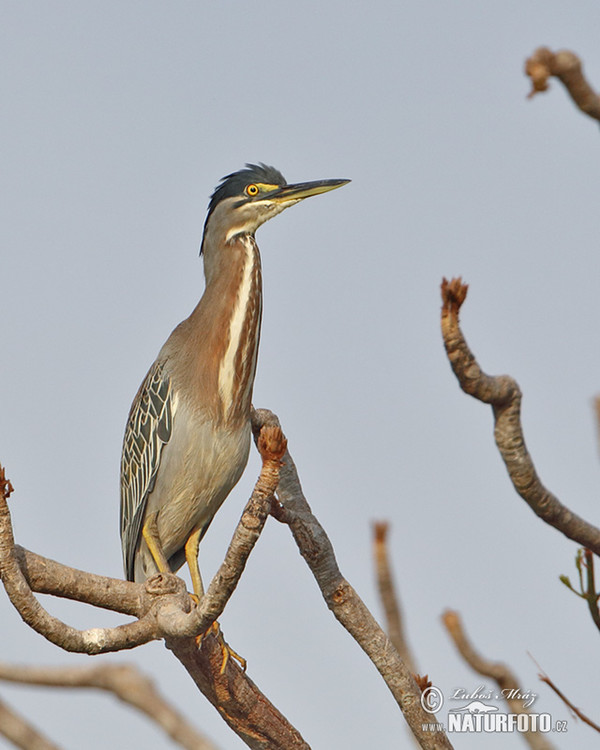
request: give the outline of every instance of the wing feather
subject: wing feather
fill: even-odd
[[[172,433],[174,407],[170,381],[162,363],[156,362],[151,368],[134,399],[129,416],[124,438],[121,463],[121,538],[125,571],[128,580],[134,580],[135,554],[141,532],[143,519],[149,496],[153,489],[160,464],[162,449],[168,442]]]

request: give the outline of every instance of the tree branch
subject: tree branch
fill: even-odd
[[[201,650],[197,648],[195,640],[190,638],[167,641],[167,645],[186,669],[202,693],[218,711],[223,719],[248,746],[256,750],[311,750],[299,733],[269,701],[232,658],[227,661],[225,672],[221,671],[223,660],[222,647],[217,637],[212,634],[203,638]]]
[[[0,735],[5,737],[17,747],[23,750],[61,750],[60,748],[43,735],[26,720],[18,714],[4,702],[0,700]]]
[[[452,747],[444,732],[425,732],[422,727],[435,721],[435,716],[424,711],[420,701],[421,693],[412,675],[383,631],[351,585],[343,577],[339,569],[331,543],[326,533],[313,514],[303,494],[298,475],[290,454],[285,452],[277,493],[281,506],[274,506],[272,515],[289,526],[301,553],[315,577],[327,605],[339,621],[367,654],[380,673],[401,709],[406,720],[418,741],[425,750],[438,750]],[[265,425],[279,425],[277,417],[268,410],[254,410],[252,421],[255,437]]]
[[[554,53],[546,47],[540,47],[525,62],[525,72],[531,80],[532,89],[527,98],[532,98],[537,93],[546,91],[548,87],[548,79],[553,76],[559,79],[575,104],[582,112],[595,119],[600,121],[600,98],[585,79],[580,59],[572,52],[564,50]]]
[[[459,325],[459,311],[466,298],[468,288],[459,277],[448,282],[445,278],[441,286],[443,304],[441,318],[442,333],[448,358],[461,387],[467,393],[477,399],[492,406],[495,423],[494,435],[497,446],[503,459],[514,487],[517,492],[540,518],[574,541],[600,555],[600,530],[568,509],[541,482],[526,446],[521,424],[520,411],[522,394],[516,381],[508,375],[490,376],[483,372],[467,344]]]
[[[545,673],[540,673],[538,676],[541,681],[548,685],[573,713],[573,714],[579,718],[585,723],[596,731],[600,733],[600,726],[590,719],[567,698],[562,692]]]
[[[462,657],[478,674],[493,679],[498,686],[511,712],[517,714],[530,714],[529,710],[524,704],[524,693],[516,677],[505,664],[488,660],[479,654],[469,640],[462,625],[458,611],[446,610],[442,616],[442,621]],[[532,750],[552,750],[554,746],[540,732],[527,730],[522,735]]]
[[[404,662],[414,675],[417,671],[413,656],[406,640],[403,623],[401,610],[394,583],[388,554],[387,539],[389,524],[385,522],[378,522],[373,525],[373,550],[378,588],[386,619],[388,636]]]
[[[108,664],[85,667],[30,667],[0,663],[0,679],[16,683],[50,687],[87,688],[99,689],[113,693],[122,701],[136,708],[160,726],[172,740],[187,750],[216,750],[216,746],[199,733],[157,690],[152,680],[142,675],[134,665],[124,665]]]

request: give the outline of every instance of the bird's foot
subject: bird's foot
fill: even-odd
[[[218,638],[222,654],[222,663],[220,671],[220,674],[224,674],[229,660],[231,658],[238,662],[243,671],[245,672],[247,667],[247,661],[231,648],[226,642],[224,638],[218,622],[214,621],[204,634],[195,637],[198,648],[200,648],[203,638],[212,633],[214,635]]]

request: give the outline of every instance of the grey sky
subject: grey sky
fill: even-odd
[[[593,714],[600,703],[598,636],[583,603],[557,582],[560,573],[572,574],[576,547],[536,519],[514,493],[493,445],[490,410],[461,393],[445,360],[438,323],[441,276],[462,275],[471,287],[462,318],[469,342],[488,373],[511,372],[523,387],[526,437],[542,478],[575,512],[598,523],[598,455],[590,399],[600,388],[598,338],[598,126],[575,111],[556,82],[549,94],[528,102],[522,62],[539,44],[572,49],[583,57],[590,79],[600,86],[598,3],[530,2],[302,2],[3,3],[0,8],[0,72],[2,116],[0,458],[16,488],[11,504],[18,543],[67,564],[116,577],[122,575],[118,525],[118,470],[122,435],[129,406],[141,379],[170,331],[194,306],[204,286],[198,251],[208,197],[221,176],[256,160],[277,166],[290,181],[348,177],[350,186],[301,204],[258,230],[265,281],[264,322],[254,402],[279,413],[309,501],[332,538],[342,570],[379,618],[369,547],[372,519],[391,520],[394,564],[417,663],[446,694],[483,683],[458,660],[438,618],[444,607],[458,608],[482,653],[510,663],[526,688],[541,694],[534,708],[569,721],[569,733],[555,739],[562,750],[592,748],[595,738],[539,683],[528,650],[577,705]],[[221,621],[227,640],[249,660],[249,674],[316,748],[408,748],[402,717],[371,664],[330,615],[287,530],[271,520]],[[153,726],[106,696],[0,687],[0,693],[66,748],[173,747]],[[103,659],[136,661],[221,748],[243,748],[160,643]],[[2,659],[45,664],[85,664],[86,658],[61,653],[25,627],[1,594]],[[200,549],[201,567],[207,579],[219,563],[260,466],[253,454],[243,480],[221,510]],[[48,609],[79,627],[121,622],[119,617],[49,600]],[[485,748],[519,748],[520,737],[485,736]],[[453,737],[456,748],[480,748],[481,736]]]

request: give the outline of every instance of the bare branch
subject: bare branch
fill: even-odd
[[[23,750],[60,750],[60,748],[43,735],[26,720],[18,714],[4,702],[0,700],[0,736],[4,736],[17,747]]]
[[[566,89],[576,106],[584,113],[595,119],[600,120],[600,97],[595,92],[584,77],[581,61],[573,52],[562,50],[555,53],[545,47],[540,47],[525,62],[525,72],[531,79],[532,89],[528,96],[530,98],[548,89],[548,79],[553,76],[559,79]]]
[[[516,491],[540,518],[574,541],[600,555],[600,530],[572,512],[557,499],[541,482],[526,446],[521,424],[520,411],[522,394],[516,381],[508,375],[490,376],[483,372],[467,344],[459,325],[459,310],[466,297],[468,287],[459,278],[449,281],[444,279],[441,286],[443,303],[441,318],[442,333],[448,358],[461,387],[467,393],[477,399],[492,406],[495,422],[495,440]]]
[[[422,748],[433,750],[453,747],[444,733],[423,731],[423,726],[435,721],[435,717],[425,712],[420,703],[421,692],[413,677],[388,638],[353,588],[341,575],[330,540],[312,512],[303,494],[295,467],[290,455],[286,452],[281,470],[280,482],[277,492],[282,507],[274,507],[273,514],[277,519],[289,525],[301,553],[313,573],[328,607],[374,663],[404,714],[406,720]],[[253,429],[256,435],[266,425],[279,425],[277,417],[267,410],[261,409],[253,412]]]
[[[82,571],[41,556],[15,544],[15,556],[27,583],[33,592],[50,595],[77,601],[108,610],[136,617],[142,616],[148,607],[144,585]]]
[[[250,554],[264,527],[279,480],[281,462],[287,447],[287,442],[279,426],[270,426],[261,431],[258,442],[258,448],[263,462],[261,472],[251,497],[242,515],[226,554],[225,559],[213,579],[199,608],[206,623],[204,629],[219,617],[237,585]]]
[[[477,652],[467,637],[462,625],[458,611],[446,610],[442,616],[442,621],[464,660],[480,675],[493,679],[497,684],[511,712],[517,714],[530,714],[529,710],[525,707],[523,697],[524,693],[516,677],[506,665],[500,662],[494,662],[486,659]],[[522,734],[532,750],[552,750],[553,746],[541,733],[528,730]]]
[[[389,559],[387,544],[387,537],[389,529],[389,522],[376,522],[373,526],[373,549],[377,582],[381,601],[385,612],[388,636],[404,662],[414,675],[417,671],[414,659],[405,637],[401,610],[395,587]]]
[[[541,681],[547,684],[574,714],[584,722],[594,729],[595,731],[600,732],[600,726],[591,720],[576,707],[574,705],[562,692],[545,673],[540,673],[538,676]]]
[[[216,746],[199,733],[158,691],[150,679],[142,675],[134,665],[123,665],[109,664],[86,667],[30,667],[0,663],[0,679],[16,683],[50,687],[83,688],[99,689],[113,693],[122,701],[136,708],[160,726],[171,739],[187,750],[216,750]]]

